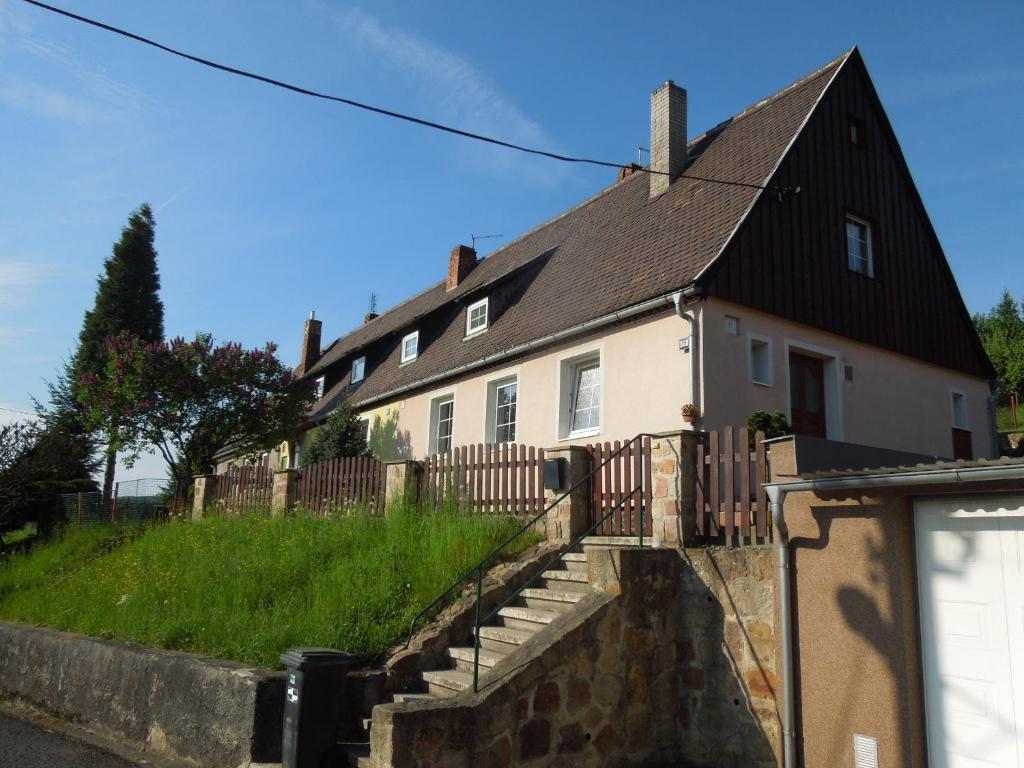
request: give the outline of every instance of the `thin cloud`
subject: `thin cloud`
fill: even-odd
[[[0,289],[19,288],[36,285],[44,282],[49,271],[47,266],[32,261],[17,259],[0,260]]]
[[[97,122],[106,119],[106,114],[93,108],[86,102],[38,83],[22,80],[8,79],[0,84],[0,101],[13,108],[60,120],[81,124]]]
[[[17,339],[25,336],[30,333],[30,329],[11,326],[0,326],[0,346],[4,346]]]
[[[539,123],[529,118],[481,72],[465,59],[425,39],[397,27],[384,25],[376,18],[359,9],[349,9],[334,13],[338,29],[347,40],[363,46],[400,74],[416,81],[423,106],[429,106],[430,117],[449,122],[470,131],[489,134],[515,143],[558,150]],[[503,174],[513,170],[525,174],[528,180],[550,182],[564,176],[565,168],[494,147],[473,146],[475,160],[484,160]]]
[[[0,84],[0,101],[10,107],[77,124],[123,122],[133,117],[140,117],[152,111],[154,104],[141,90],[109,76],[104,68],[85,59],[73,49],[36,33],[39,22],[33,15],[5,0],[0,0],[0,59],[5,59],[3,66],[7,72]],[[60,90],[41,81],[41,73],[47,69],[60,73],[62,86]],[[31,73],[31,77],[16,72],[10,62],[26,64],[21,70]]]

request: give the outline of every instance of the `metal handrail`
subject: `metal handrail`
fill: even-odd
[[[474,636],[473,692],[478,692],[479,669],[480,628],[498,614],[500,610],[519,597],[522,592],[538,579],[555,564],[563,560],[564,556],[596,530],[637,493],[641,493],[643,489],[643,480],[641,475],[640,483],[617,503],[599,520],[586,531],[559,549],[555,556],[541,569],[519,587],[481,620],[480,616],[482,569],[478,572]],[[639,547],[643,547],[645,511],[641,503],[639,510]],[[632,444],[632,440],[626,444]]]
[[[586,483],[601,469],[634,443],[645,437],[656,437],[648,433],[639,433],[633,438],[627,441],[587,474],[559,496],[549,505],[504,541],[489,552],[477,563],[462,574],[413,618],[405,647],[410,645],[417,625],[421,619],[459,587],[471,576],[476,575],[478,592],[477,611],[479,613],[479,596],[484,566],[507,546],[524,534],[561,502],[573,492]],[[610,513],[592,527],[591,531],[606,520]],[[641,514],[641,533],[643,529],[643,514]],[[615,508],[621,507],[621,502]]]

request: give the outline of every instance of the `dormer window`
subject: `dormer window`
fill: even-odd
[[[351,383],[354,384],[363,380],[365,373],[365,356],[353,361],[351,372]]]
[[[401,362],[404,363],[414,360],[418,355],[418,343],[419,335],[418,330],[405,336],[402,341]]]
[[[321,376],[315,380],[315,384],[314,389],[316,399],[318,400],[322,398],[324,393],[325,377]]]
[[[466,325],[466,337],[487,329],[488,323],[488,298],[485,298],[469,306],[467,310]]]

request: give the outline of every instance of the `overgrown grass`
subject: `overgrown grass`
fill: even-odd
[[[383,518],[359,514],[329,520],[307,517],[272,518],[267,516],[218,517],[146,528],[103,527],[74,530],[0,566],[0,618],[241,661],[251,665],[277,667],[279,654],[291,646],[325,646],[343,649],[368,662],[403,637],[413,616],[456,577],[522,524],[515,519],[401,509]]]

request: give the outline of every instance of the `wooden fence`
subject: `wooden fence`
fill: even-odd
[[[495,512],[518,514],[535,514],[544,510],[543,449],[514,444],[478,444],[458,447],[446,453],[429,456],[424,462],[423,497],[436,505],[454,496],[462,507],[477,512]]]
[[[621,507],[596,530],[597,535],[635,536],[640,534],[640,514],[644,513],[643,526],[645,536],[651,535],[653,528],[651,508],[652,492],[651,437],[622,442],[589,444],[585,447],[591,458],[590,471],[594,473],[590,484],[591,502],[589,506],[589,524],[593,526],[621,502]],[[639,492],[631,496],[630,492],[639,487]]]
[[[295,501],[297,506],[305,510],[325,514],[333,510],[341,510],[356,505],[364,505],[376,513],[382,513],[384,509],[386,478],[386,464],[372,456],[338,458],[317,463],[301,469],[297,481]]]
[[[696,457],[696,531],[699,539],[716,540],[729,545],[765,542],[770,539],[770,511],[764,487],[767,477],[767,466],[763,432],[755,432],[752,442],[749,429],[744,427],[735,434],[732,427],[725,427],[721,435],[716,431],[707,432],[697,444]]]
[[[267,467],[255,466],[241,466],[228,469],[225,473],[218,475],[213,497],[216,510],[235,512],[269,509],[271,502],[273,486],[273,471]]]

